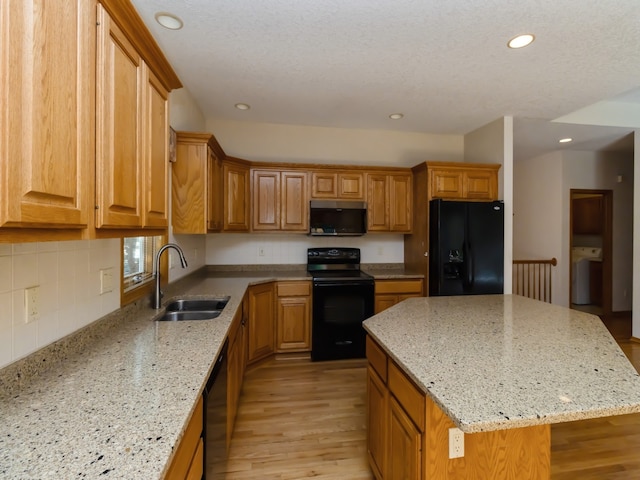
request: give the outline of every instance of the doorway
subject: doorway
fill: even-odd
[[[571,263],[570,274],[570,304],[572,308],[599,315],[610,315],[612,310],[612,295],[613,221],[613,190],[604,190],[570,189],[570,259]]]

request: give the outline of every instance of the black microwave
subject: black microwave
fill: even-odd
[[[364,235],[367,230],[367,202],[357,201],[329,200],[312,200],[310,203],[310,235],[315,236],[357,236]]]

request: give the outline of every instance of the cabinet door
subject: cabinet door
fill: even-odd
[[[390,396],[389,444],[388,471],[388,479],[394,480],[399,479],[411,479],[420,480],[422,477],[422,441],[420,432],[413,423],[393,396]]]
[[[312,187],[311,198],[318,198],[322,199],[331,198],[337,198],[337,173],[316,172],[312,172],[312,181],[311,179]]]
[[[338,198],[360,200],[364,199],[364,181],[362,173],[340,173],[338,176]]]
[[[157,78],[146,65],[143,65],[145,92],[144,103],[145,141],[144,147],[145,153],[143,174],[145,179],[143,208],[144,212],[143,226],[147,227],[160,228],[168,227],[168,193],[169,189],[168,176],[169,172],[168,151],[169,124],[168,111],[168,93]]]
[[[268,356],[274,353],[275,349],[274,292],[273,283],[250,287],[249,292],[249,312],[248,343],[248,362],[250,363]]]
[[[375,303],[374,307],[375,315],[393,306],[398,303],[399,299],[398,295],[375,295]]]
[[[596,196],[572,199],[573,231],[574,234],[594,235],[601,235],[603,222],[603,198],[601,194]]]
[[[497,198],[497,173],[492,170],[479,170],[471,169],[463,173],[464,198],[468,199],[493,200]]]
[[[308,216],[309,208],[307,181],[307,174],[304,172],[282,172],[281,177],[281,212],[280,216],[281,220],[281,230],[288,231],[307,232],[309,228]]]
[[[249,220],[250,216],[249,205],[249,168],[242,165],[231,164],[223,162],[224,193],[223,196],[225,202],[224,207],[223,231],[249,231]]]
[[[459,199],[464,197],[463,186],[463,176],[461,171],[459,170],[433,169],[430,174],[430,197],[433,198]]]
[[[389,198],[388,177],[384,174],[367,174],[367,187],[368,209],[367,213],[368,221],[368,231],[389,231]]]
[[[367,367],[367,451],[370,464],[377,480],[381,480],[392,477],[387,477],[386,468],[387,463],[389,404],[389,393],[384,383],[370,365]]]
[[[310,313],[311,299],[307,296],[299,297],[279,297],[277,301],[277,329],[276,350],[279,352],[299,352],[310,351],[311,345],[311,328]]]
[[[94,133],[96,6],[93,0],[70,0],[54,2],[47,0],[3,0],[0,9],[0,32],[2,48],[0,63],[0,226],[86,228],[93,210],[92,188],[93,184],[93,166],[95,158]]]
[[[187,138],[183,139],[178,132],[176,151],[176,161],[172,166],[172,220],[173,232],[177,234],[203,234],[207,232],[205,221],[206,215],[205,194],[207,174],[207,153],[208,147],[205,139],[198,141],[192,141]]]
[[[394,174],[389,176],[389,230],[393,232],[402,232],[407,233],[411,231],[412,227],[412,210],[413,206],[412,195],[412,178],[410,174],[404,174],[398,175]]]
[[[142,227],[142,191],[144,187],[142,180],[142,99],[143,83],[142,58],[102,7],[99,8],[97,64],[98,68],[97,91],[97,116],[96,191],[97,203],[96,224],[97,228],[110,227]]]
[[[281,194],[281,176],[279,171],[265,171],[255,170],[252,172],[253,180],[253,186],[251,194],[253,199],[252,226],[253,230],[280,230]]]

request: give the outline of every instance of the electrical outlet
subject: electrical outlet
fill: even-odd
[[[33,321],[38,319],[39,315],[39,286],[34,286],[29,288],[25,289],[25,323],[29,323]]]
[[[449,428],[449,459],[464,457],[464,433],[460,429],[456,428]]]
[[[113,271],[112,267],[107,269],[100,269],[100,295],[113,291]]]
[[[385,255],[384,254],[384,248],[385,247],[379,246],[377,252],[379,256]]]
[[[262,247],[258,247],[258,256],[265,256],[265,248],[261,246]]]

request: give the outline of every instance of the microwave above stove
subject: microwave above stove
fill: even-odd
[[[367,230],[367,202],[357,201],[331,200],[312,200],[310,203],[310,230],[309,234],[313,236],[357,236],[364,235]]]

